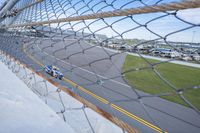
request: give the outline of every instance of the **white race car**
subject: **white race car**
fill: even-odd
[[[60,69],[56,67],[51,65],[46,65],[48,66],[44,66],[46,67],[44,68],[46,72],[52,76],[60,79],[61,80],[62,80],[64,76],[63,75],[59,70]]]

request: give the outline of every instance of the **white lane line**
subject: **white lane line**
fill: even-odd
[[[48,53],[44,51],[43,53],[44,53],[49,56],[58,60],[64,63],[65,64],[70,65],[74,67],[79,68],[81,70],[91,74],[96,75],[95,73],[92,72],[88,70],[77,66],[73,64],[71,64],[66,61],[61,60],[61,59],[49,54]],[[154,59],[162,61],[167,61],[167,59],[160,58],[156,57],[146,56],[148,55],[141,55],[144,56],[146,58],[150,59]],[[196,64],[190,63],[183,62],[183,63],[180,61],[181,62],[180,65],[191,66],[195,67],[200,68],[200,64],[199,67],[197,63],[197,66],[192,66]],[[130,86],[121,82],[111,79],[109,80],[113,82],[114,82],[123,86],[131,88]],[[108,50],[108,51],[116,53],[120,52],[120,51],[107,48],[104,47],[104,49]],[[139,55],[137,54],[126,52],[124,52],[130,55],[136,56],[139,57]],[[97,75],[98,76],[105,79],[110,79],[106,77],[98,74]],[[78,41],[75,39],[66,39],[64,40],[71,41],[69,40],[74,41]],[[180,64],[176,61],[172,61],[169,63]],[[94,46],[96,45],[93,45],[89,43],[84,41],[84,42],[88,44],[89,45]],[[42,51],[40,47],[39,47],[37,43],[38,50],[39,49],[41,51]],[[100,46],[96,46],[97,47],[102,49],[102,47]],[[45,38],[48,39],[50,38]]]
[[[170,60],[170,59],[163,58],[159,57],[156,57],[148,55],[141,54],[141,56],[145,57],[144,58],[157,60],[160,61],[169,61],[169,63],[177,64],[191,67],[200,68],[200,64],[198,64],[187,62],[177,60],[171,61]],[[104,47],[103,48],[111,52],[115,53],[119,53],[122,51],[117,50]],[[140,57],[137,53],[125,52],[127,54],[135,56]],[[97,46],[89,43],[83,40],[83,41],[89,45],[94,46],[98,48],[99,48],[103,49],[102,48],[101,46]],[[77,39],[65,39],[65,40],[69,41],[67,40],[77,41]],[[49,39],[50,38],[44,37],[45,39]]]
[[[79,69],[91,74],[96,75],[95,73],[92,72],[88,70],[77,66],[73,64],[71,64],[65,61],[61,60],[61,59],[47,53],[48,52],[43,51],[43,53],[47,55],[60,61],[64,63],[65,64],[70,65],[74,67],[79,68]],[[123,86],[131,88],[129,85],[125,84],[115,80],[111,79],[109,80],[113,82],[114,82]],[[98,76],[104,79],[110,79],[101,75],[97,74],[97,76]],[[38,50],[39,49],[41,52],[42,50],[38,45],[37,43]]]
[[[141,56],[145,58],[150,59],[161,61],[169,61],[169,63],[177,64],[180,65],[187,66],[191,67],[200,68],[200,64],[198,64],[187,62],[182,61],[178,60],[174,60],[158,57],[156,57],[148,55],[141,54]],[[116,53],[120,53],[122,51],[117,50],[104,47],[103,48],[105,49],[112,52]],[[125,52],[127,54],[132,55],[138,57],[140,57],[137,53]],[[102,48],[101,46],[97,46],[89,43],[85,41],[83,42],[86,42],[88,45],[95,46],[102,49]]]

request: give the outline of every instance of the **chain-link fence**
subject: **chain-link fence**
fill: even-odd
[[[68,124],[72,127],[75,132],[85,133],[86,132],[105,132],[106,130],[114,132],[122,133],[126,131],[124,131],[118,127],[113,125],[114,124],[110,122],[93,111],[84,103],[84,104],[80,103],[79,101],[83,101],[79,96],[79,99],[76,95],[76,98],[80,100],[78,101],[76,100],[63,91],[61,89],[58,85],[53,85],[47,80],[41,77],[29,68],[27,68],[25,64],[22,64],[17,60],[6,54],[2,51],[1,50],[0,57],[0,61],[1,61],[6,65],[7,65],[10,70],[18,76],[21,80],[51,108]],[[103,129],[99,128],[103,127]],[[76,125],[79,124],[79,126]]]
[[[185,1],[175,0],[128,0],[124,1],[118,0],[48,0],[41,1],[26,0],[19,0],[15,6],[8,12],[1,17],[2,22],[1,37],[1,49],[48,78],[53,81],[72,90],[75,94],[80,96],[115,117],[120,119],[135,128],[143,132],[199,132],[200,117],[199,115],[200,103],[199,99],[200,77],[199,62],[200,58],[199,29],[200,24],[199,11],[200,2],[197,0],[189,0]],[[42,69],[46,66],[52,65],[58,67],[65,77],[61,81],[52,74],[48,74]]]

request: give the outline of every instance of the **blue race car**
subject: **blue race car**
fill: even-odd
[[[56,67],[51,65],[47,65],[49,66],[45,66],[44,70],[49,74],[54,77],[59,78],[61,80],[62,80],[64,76],[63,75],[59,70],[60,69]]]

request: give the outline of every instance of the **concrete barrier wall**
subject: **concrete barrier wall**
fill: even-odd
[[[0,57],[2,62],[14,73],[35,93],[48,105],[66,122],[77,132],[82,133],[103,133],[107,132],[111,133],[134,132],[139,132],[134,129],[127,124],[99,108],[94,105],[88,101],[77,95],[72,91],[68,88],[63,87],[54,81],[44,76],[40,73],[33,70],[33,69],[29,68],[24,64],[2,51],[0,51]]]

